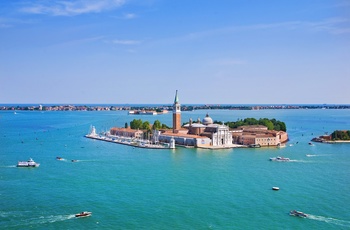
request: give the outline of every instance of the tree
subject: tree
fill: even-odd
[[[157,130],[161,129],[162,125],[161,127],[161,122],[159,120],[155,120],[153,124],[153,129]]]
[[[259,119],[259,125],[263,125],[267,127],[269,129],[267,130],[272,130],[274,129],[274,125],[272,121],[267,118],[262,118],[264,119]]]
[[[136,120],[135,118],[134,120],[130,122],[130,125],[131,129],[142,129],[142,125],[143,123],[141,119]]]
[[[128,128],[128,123],[126,121],[125,126],[125,128]]]
[[[142,129],[146,130],[150,130],[150,123],[147,121],[146,121],[142,123]]]

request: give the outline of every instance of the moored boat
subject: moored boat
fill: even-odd
[[[251,144],[247,147],[254,148],[261,148],[261,145],[259,144]]]
[[[270,161],[279,161],[283,162],[290,161],[290,158],[286,158],[278,156],[276,157],[274,157],[270,158]]]
[[[291,210],[289,214],[293,216],[301,217],[306,218],[308,215],[300,211],[295,210]]]
[[[89,212],[85,211],[80,213],[75,214],[75,217],[79,218],[80,217],[87,217],[92,215],[92,212]]]
[[[39,167],[40,164],[35,162],[31,157],[28,161],[18,161],[17,166],[18,167]]]

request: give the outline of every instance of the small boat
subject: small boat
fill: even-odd
[[[272,187],[272,190],[278,191],[279,189],[279,187]]]
[[[285,162],[290,161],[290,158],[286,158],[278,156],[276,157],[274,157],[270,158],[270,161],[278,161]]]
[[[299,217],[306,218],[308,215],[302,212],[294,210],[292,210],[292,212],[291,210],[289,214],[292,216],[296,216]]]
[[[17,165],[17,167],[39,167],[40,164],[35,162],[31,157],[28,161],[19,161]]]
[[[250,144],[249,147],[252,148],[261,148],[261,145],[259,144]]]
[[[71,162],[77,162],[79,160],[72,159]]]
[[[80,213],[75,214],[75,217],[79,218],[82,217],[87,217],[92,215],[92,212],[89,212],[85,211]]]
[[[58,157],[57,155],[56,159],[59,160],[63,160],[63,158],[62,157]]]

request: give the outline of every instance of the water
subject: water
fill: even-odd
[[[125,111],[93,112],[21,112],[0,111],[0,229],[201,229],[350,229],[350,213],[348,209],[350,202],[350,144],[323,144],[317,143],[313,146],[307,145],[311,138],[338,129],[350,129],[350,110],[269,110],[255,111],[201,110],[182,113],[182,121],[186,122],[190,117],[194,120],[208,113],[216,121],[233,121],[247,117],[264,118],[275,118],[286,123],[290,139],[285,148],[210,150],[179,148],[175,150],[158,150],[142,149],[84,138],[91,125],[95,125],[98,131],[104,131],[113,126],[121,126],[135,118],[149,120],[151,124],[157,119],[171,127],[172,114],[156,116],[129,116]],[[30,157],[41,164],[39,168],[19,168],[15,167],[18,160],[26,160]],[[309,214],[308,218],[291,217],[287,214],[292,208]],[[271,162],[267,159],[278,155],[291,158],[292,162]],[[82,211],[92,211],[93,215],[87,218],[75,219],[74,214]],[[272,191],[273,186],[281,187],[279,191]],[[57,156],[64,157],[61,161],[55,160]]]

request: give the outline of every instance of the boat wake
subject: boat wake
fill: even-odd
[[[288,162],[293,162],[306,163],[310,163],[310,161],[300,160],[291,160]]]
[[[330,156],[330,154],[317,154],[319,155],[313,154],[306,154],[307,157],[317,157]]]
[[[75,215],[73,214],[69,215],[58,215],[42,216],[34,218],[26,219],[21,219],[20,222],[17,218],[16,221],[11,218],[7,226],[13,227],[26,226],[38,226],[36,225],[51,223],[64,221],[75,218]],[[5,217],[9,218],[12,216],[7,214],[3,214],[0,216],[5,216]],[[22,216],[24,215],[19,215]]]
[[[26,225],[34,225],[50,223],[65,221],[71,219],[75,218],[75,215],[53,215],[49,216],[42,216],[38,218],[34,218],[29,220],[30,221],[26,221]]]
[[[97,162],[99,160],[77,160],[75,161],[82,162]]]
[[[71,215],[57,215],[45,216],[47,217],[41,216],[40,218],[32,220],[33,221],[29,223],[32,224],[38,224],[51,223],[63,221],[75,218],[75,215],[73,214]]]
[[[350,227],[350,221],[345,220],[341,220],[329,217],[325,217],[321,216],[311,215],[309,214],[307,218],[314,220],[325,222],[330,224],[334,224],[340,226],[346,227]]]
[[[16,165],[11,165],[7,166],[2,166],[0,167],[7,168],[16,168]]]
[[[308,160],[291,160],[288,162],[297,163],[303,163],[307,164],[316,163],[316,161]]]

